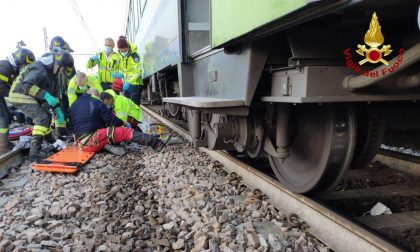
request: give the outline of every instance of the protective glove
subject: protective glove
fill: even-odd
[[[111,73],[111,74],[113,78],[122,79],[123,78],[123,74],[119,73]]]
[[[127,122],[124,122],[124,126],[128,128],[131,128],[131,124]]]
[[[47,91],[44,95],[44,97],[43,97],[51,107],[55,107],[58,103],[58,99],[53,96],[48,92]]]
[[[90,57],[91,62],[92,61],[96,61],[95,62],[99,60],[98,56],[96,54]]]
[[[60,107],[56,107],[54,110],[55,115],[56,113],[57,119],[57,124],[65,125],[65,122],[64,115]]]
[[[125,82],[123,86],[123,89],[121,90],[126,91],[129,89],[130,84],[131,83]]]

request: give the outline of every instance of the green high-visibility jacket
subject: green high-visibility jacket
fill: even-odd
[[[77,99],[81,95],[86,93],[89,88],[93,88],[97,89],[100,94],[103,91],[97,77],[92,75],[86,75],[87,77],[87,84],[86,84],[88,88],[86,90],[81,90],[77,84],[76,83],[76,76],[73,77],[70,81],[68,85],[67,94],[69,102],[69,106],[71,106]]]
[[[113,106],[113,110],[115,114],[117,117],[125,122],[127,122],[129,116],[136,120],[140,122],[143,117],[143,114],[141,108],[130,99],[124,96],[116,94],[112,89],[109,89],[105,91],[113,96],[114,102],[112,106]]]
[[[121,58],[120,65],[120,72],[123,74],[124,78],[124,82],[128,82],[132,85],[143,85],[142,74],[141,61],[140,57],[137,52],[137,47],[135,44],[129,43],[129,52],[127,56],[125,58],[120,52],[119,54]]]
[[[87,64],[87,68],[92,68],[98,65],[98,71],[97,76],[100,83],[113,83],[114,77],[111,75],[119,72],[121,57],[119,53],[112,52],[108,57],[104,51],[97,53],[98,61],[94,61],[91,59],[89,59]]]

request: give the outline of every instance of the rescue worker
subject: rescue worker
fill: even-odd
[[[69,106],[71,106],[77,98],[83,94],[85,94],[89,88],[93,88],[97,89],[100,94],[103,91],[101,86],[96,76],[91,75],[87,75],[83,72],[77,72],[75,76],[70,80],[67,91]]]
[[[141,96],[143,83],[142,77],[142,73],[140,57],[137,52],[137,46],[134,44],[127,41],[126,37],[120,36],[118,42],[117,40],[118,51],[121,56],[120,71],[123,75],[124,84],[123,87],[124,95],[132,100],[135,104],[140,105]]]
[[[60,101],[60,105],[66,118],[69,118],[68,111],[69,106],[68,102],[67,91],[69,82],[71,78],[73,78],[76,73],[75,67],[70,74],[66,75],[60,75],[57,81],[57,97]],[[73,51],[67,42],[60,36],[56,36],[51,39],[49,47],[50,53],[47,53],[42,56],[46,56],[51,53],[58,52],[63,52],[72,53]],[[58,128],[61,129],[60,135],[66,135],[66,131],[62,128]],[[55,125],[54,118],[52,124]]]
[[[114,52],[113,49],[115,46],[114,40],[111,38],[105,38],[105,50],[94,55],[89,59],[87,64],[87,68],[90,69],[97,65],[98,65],[98,71],[97,76],[103,90],[111,89],[115,74],[118,74],[120,62],[121,58],[119,54]]]
[[[125,141],[132,141],[142,145],[149,146],[160,153],[163,150],[170,137],[164,142],[157,137],[147,134],[135,131],[130,128],[122,127],[125,123],[113,114],[111,110],[106,107],[101,101],[91,96],[93,94],[98,90],[90,88],[87,93],[79,97],[73,104],[70,109],[71,127],[80,149],[84,151],[97,152],[101,150],[108,144],[116,144]]]
[[[10,144],[8,140],[9,125],[11,116],[10,115],[5,99],[9,94],[10,88],[13,82],[19,74],[20,69],[22,69],[35,60],[35,56],[30,50],[23,48],[17,48],[19,49],[4,60],[0,60],[0,156],[10,150]]]
[[[113,90],[109,89],[100,94],[100,100],[109,108],[114,112],[117,117],[125,122],[129,123],[130,127],[136,128],[143,117],[141,108],[129,99],[121,95],[116,94]]]
[[[53,109],[56,119],[56,128],[65,128],[66,124],[62,109],[57,98],[58,93],[56,87],[58,77],[63,74],[70,74],[74,69],[74,61],[72,56],[66,52],[56,52],[42,57],[24,69],[12,85],[9,95],[9,101],[28,116],[32,118],[35,124],[33,128],[29,155],[28,159],[32,161],[47,157],[48,153],[42,151],[42,139],[49,136],[51,132],[51,122],[52,116],[48,110]]]

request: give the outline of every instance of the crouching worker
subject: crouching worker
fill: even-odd
[[[113,90],[109,89],[100,94],[100,100],[109,108],[114,112],[116,116],[125,122],[127,122],[131,128],[136,128],[143,117],[143,114],[141,108],[131,100],[124,96],[116,94]]]
[[[91,87],[87,92],[87,93],[80,96],[73,104],[70,108],[71,127],[74,135],[79,146],[83,151],[97,152],[103,149],[108,144],[116,144],[125,141],[132,141],[139,144],[152,147],[156,151],[161,152],[168,141],[164,142],[158,138],[151,135],[135,131],[130,128],[123,127],[124,122],[113,114],[111,110],[98,99],[99,94],[97,90]]]
[[[58,99],[57,82],[60,76],[69,74],[74,71],[74,61],[72,56],[66,52],[56,52],[58,53],[49,54],[36,61],[23,70],[13,83],[10,90],[9,97],[9,101],[19,109],[27,116],[32,118],[35,124],[33,128],[29,156],[29,160],[34,161],[48,157],[49,153],[42,151],[42,143],[45,138],[51,137],[51,120],[53,115],[50,113],[50,109],[54,113],[56,122],[56,129],[65,128],[66,126],[64,115]]]
[[[95,76],[91,75],[86,75],[85,73],[81,72],[77,72],[75,76],[70,80],[67,91],[67,94],[69,102],[69,106],[71,106],[77,98],[83,94],[85,94],[89,88],[93,88],[97,89],[100,94],[102,92],[102,88],[100,84],[98,79]]]

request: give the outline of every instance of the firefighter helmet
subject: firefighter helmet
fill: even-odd
[[[23,48],[19,48],[17,51],[12,54],[14,60],[17,66],[18,67],[29,64],[35,61],[35,57],[33,53],[29,49]]]
[[[60,51],[73,52],[73,51],[68,44],[63,38],[59,36],[54,36],[56,37],[52,38],[49,48],[51,52],[56,52]]]
[[[63,52],[57,52],[53,53],[54,57],[54,62],[58,65],[64,68],[67,73],[67,74],[71,74],[76,71],[74,71],[74,60],[71,54],[67,52],[61,51]]]

